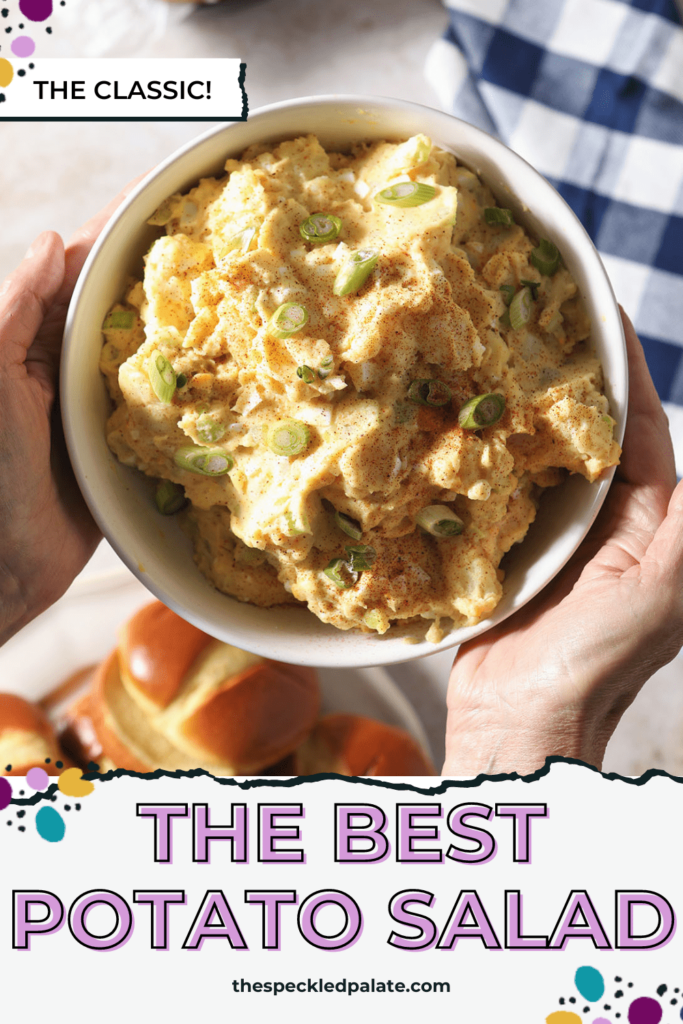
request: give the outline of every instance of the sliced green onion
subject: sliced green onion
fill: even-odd
[[[325,243],[334,240],[340,233],[342,225],[341,219],[331,214],[325,213],[318,213],[312,215],[302,222],[299,229],[301,235],[304,240],[314,243]]]
[[[171,404],[176,388],[176,375],[171,364],[158,350],[153,350],[147,362],[147,370],[150,383],[155,394],[160,401],[166,404]]]
[[[386,187],[374,195],[375,202],[396,206],[402,208],[416,207],[430,201],[436,194],[436,187],[421,182],[405,181]]]
[[[131,330],[134,327],[136,319],[136,313],[131,310],[113,310],[107,314],[102,326],[102,330],[119,329]]]
[[[461,534],[464,529],[464,522],[450,509],[444,505],[430,505],[421,510],[416,517],[417,524],[424,530],[437,537],[449,537]]]
[[[520,330],[529,320],[531,315],[532,303],[532,294],[530,288],[525,287],[516,294],[509,307],[510,322],[511,326],[514,330]]]
[[[289,302],[281,305],[277,308],[270,321],[270,330],[275,338],[284,339],[289,337],[303,328],[308,321],[309,315],[305,307],[299,303]]]
[[[202,475],[213,477],[224,475],[234,467],[234,461],[233,456],[221,449],[209,449],[196,446],[185,446],[175,451],[174,462],[179,468]]]
[[[203,444],[213,444],[221,440],[226,431],[226,427],[218,422],[210,415],[204,413],[197,417],[196,426],[197,435]]]
[[[360,540],[362,536],[362,530],[360,525],[356,520],[344,513],[335,510],[335,523],[342,531],[355,540]]]
[[[325,380],[332,373],[334,360],[332,355],[331,355],[324,358],[321,362],[320,367],[318,370],[318,376],[321,380]]]
[[[531,291],[533,300],[536,301],[538,297],[538,291],[540,287],[541,282],[523,279],[522,278],[520,282],[522,286],[530,287]]]
[[[170,481],[163,480],[158,483],[155,494],[155,500],[158,511],[164,515],[170,515],[174,514],[182,508],[186,502],[185,494],[182,487]]]
[[[306,424],[297,420],[291,419],[277,422],[268,430],[266,442],[271,451],[278,456],[296,456],[305,450],[310,441],[310,431]]]
[[[493,425],[501,418],[505,409],[505,397],[498,393],[491,393],[474,397],[464,404],[460,410],[458,418],[459,423],[462,428],[476,430]]]
[[[484,209],[484,219],[488,225],[515,226],[515,222],[513,214],[511,210],[504,208],[494,207]]]
[[[417,404],[439,407],[445,406],[452,399],[452,393],[449,387],[444,383],[436,379],[418,379],[411,382],[407,394],[409,400]]]
[[[290,537],[300,536],[310,532],[310,527],[307,518],[303,515],[298,518],[292,511],[288,510],[283,514],[287,525],[286,535]]]
[[[381,634],[385,633],[390,628],[390,622],[385,613],[377,609],[367,611],[363,617],[363,621],[365,625]]]
[[[154,226],[164,226],[172,219],[178,196],[172,196],[163,201],[147,221],[147,224]]]
[[[309,384],[313,382],[315,378],[315,373],[313,369],[307,365],[303,365],[298,367],[296,372],[298,377],[304,381],[304,383]]]
[[[229,238],[221,250],[220,255],[221,259],[230,253],[236,251],[243,255],[248,252],[256,232],[256,227],[250,226],[238,232]]]
[[[325,575],[340,589],[350,589],[357,583],[360,577],[360,572],[352,570],[350,566],[341,558],[336,558],[331,560],[327,567],[323,570]]]
[[[380,255],[376,250],[368,249],[362,249],[350,254],[345,263],[336,276],[332,293],[341,297],[358,291],[366,281],[370,274],[377,264]]]
[[[372,546],[366,545],[360,545],[356,546],[346,546],[345,551],[347,556],[346,561],[352,571],[364,571],[370,569],[376,559],[376,551]]]
[[[533,265],[544,275],[551,276],[556,272],[559,266],[560,258],[559,250],[553,243],[545,239],[541,239],[538,247],[533,250],[530,255],[530,259]]]
[[[176,388],[183,388],[187,383],[187,378],[185,374],[181,373],[176,376]]]
[[[502,285],[498,290],[504,293],[504,299],[506,306],[509,306],[511,302],[514,297],[516,289],[513,285]]]

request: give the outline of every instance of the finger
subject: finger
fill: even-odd
[[[683,480],[675,489],[669,503],[667,514],[655,535],[641,564],[642,576],[653,583],[657,591],[656,612],[663,618],[676,618],[683,623]]]
[[[23,367],[30,347],[63,283],[65,261],[62,239],[54,232],[44,232],[36,238],[19,266],[6,280],[0,290],[0,363],[5,367]]]
[[[647,366],[643,349],[631,322],[625,313],[621,310],[625,334],[629,365],[629,408],[621,464],[618,475],[629,483],[648,488],[651,492],[644,496],[646,502],[652,502],[656,513],[663,519],[669,499],[676,482],[673,448],[667,420]]]

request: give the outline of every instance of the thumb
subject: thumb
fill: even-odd
[[[53,390],[56,367],[46,367],[36,338],[53,301],[61,286],[64,276],[64,248],[60,236],[53,232],[44,232],[36,238],[20,265],[6,280],[0,290],[0,365],[6,369],[25,366],[27,374],[40,378]]]

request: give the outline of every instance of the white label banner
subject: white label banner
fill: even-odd
[[[646,783],[607,778],[581,765],[559,762],[530,782],[513,776],[425,787],[423,778],[392,784],[377,780],[214,780],[206,776],[96,779],[92,793],[52,780],[37,794],[24,779],[11,779],[12,797],[1,812],[0,964],[5,982],[2,1007],[8,1020],[75,1021],[87,1013],[102,1024],[128,1019],[179,1022],[201,1019],[268,1021],[411,1019],[417,1016],[465,1024],[674,1024],[682,1018],[681,935],[676,935],[676,919],[683,909],[680,861],[683,791],[680,782],[656,773]]]
[[[4,101],[0,110],[0,120],[209,120],[213,121],[246,120],[248,107],[244,81],[246,65],[237,58],[105,58],[36,58],[28,68],[22,67],[4,87]]]

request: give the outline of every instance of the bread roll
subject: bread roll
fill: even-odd
[[[62,762],[62,767],[67,763],[58,745],[54,730],[48,719],[40,707],[17,695],[4,693],[0,697],[0,775],[23,776],[33,767],[41,767],[50,775],[59,775],[61,769],[55,765],[57,761]]]
[[[113,766],[141,772],[202,768],[216,775],[257,774],[292,753],[312,729],[319,711],[319,689],[316,671],[265,659],[217,641],[177,616],[158,601],[137,613],[123,629],[120,645],[96,670],[90,696],[71,717],[71,731],[80,734],[84,752],[106,769]],[[89,741],[85,720],[93,723]],[[97,744],[101,745],[101,756],[94,757]]]
[[[346,714],[331,714],[322,718],[295,754],[295,775],[334,773],[346,776],[421,776],[436,775],[435,768],[417,743],[406,731],[369,718]]]

